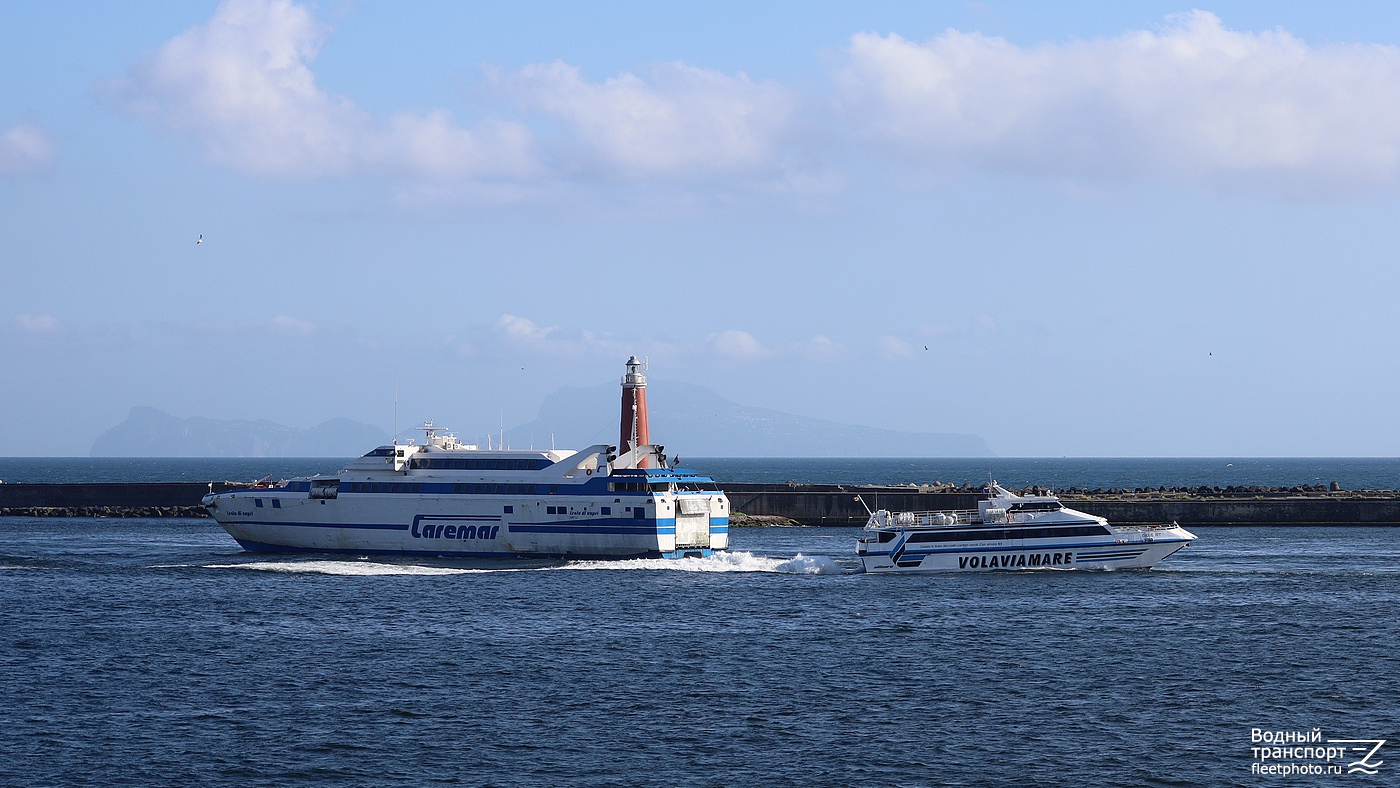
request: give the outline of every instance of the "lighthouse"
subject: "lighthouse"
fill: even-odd
[[[646,379],[642,371],[646,366],[632,355],[626,363],[626,373],[622,379],[622,389],[619,451],[624,454],[637,446],[650,444],[646,392]],[[646,456],[637,467],[648,467],[651,459]]]

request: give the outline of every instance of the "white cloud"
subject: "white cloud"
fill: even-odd
[[[328,30],[306,7],[287,0],[223,0],[211,19],[172,38],[113,90],[122,107],[196,139],[214,163],[265,177],[321,177],[371,173],[429,181],[495,179],[534,182],[583,174],[625,179],[691,178],[717,175],[805,183],[802,173],[786,174],[783,167],[798,100],[795,92],[781,85],[676,63],[656,66],[645,79],[628,72],[596,84],[585,81],[577,68],[558,62],[490,73],[505,97],[533,117],[563,125],[548,141],[553,160],[545,162],[537,135],[523,122],[496,119],[464,129],[443,109],[377,118],[346,97],[329,94],[318,86],[312,67]]]
[[[165,43],[150,61],[134,69],[129,79],[116,89],[123,106],[200,140],[214,163],[259,175],[277,177],[308,177],[369,172],[411,177],[516,176],[533,170],[529,132],[519,125],[491,122],[471,131],[454,125],[443,110],[420,115],[400,113],[382,124],[347,98],[330,95],[319,88],[310,66],[318,54],[326,30],[305,7],[286,0],[224,0],[208,22],[195,26]]]
[[[1230,31],[1211,13],[1196,11],[1170,17],[1161,28],[1098,39],[1020,46],[999,38],[952,30],[923,43],[869,32],[852,36],[846,64],[833,74],[844,133],[896,165],[939,171],[965,168],[1110,183],[1110,179],[1164,179],[1221,184],[1252,184],[1294,192],[1400,185],[1400,47],[1357,44],[1311,45],[1283,31]],[[727,181],[747,187],[826,191],[849,179],[827,170],[845,141],[825,137],[826,163],[813,163],[823,119],[812,115],[817,103],[788,85],[676,62],[591,81],[575,66],[560,61],[487,71],[498,104],[516,114],[463,127],[444,109],[375,115],[319,87],[313,67],[328,29],[307,7],[288,0],[224,0],[210,19],[169,40],[113,90],[123,107],[194,139],[217,164],[266,177],[324,177],[370,174],[400,178],[405,203],[459,199],[510,202],[567,192],[571,181]],[[39,128],[26,124],[0,135],[0,174],[31,170],[49,160],[54,146]]]
[[[587,329],[553,326],[540,326],[528,318],[504,313],[497,321],[495,328],[510,349],[532,355],[574,357],[582,355],[609,355],[624,358],[634,352],[627,344],[609,336],[601,336]]]
[[[23,123],[14,126],[0,134],[0,175],[10,175],[29,174],[40,170],[49,163],[53,155],[55,145],[48,135],[39,127],[31,123]]]
[[[541,328],[528,318],[508,314],[504,314],[497,320],[497,328],[510,340],[521,342],[536,343],[546,341],[553,329]]]
[[[742,73],[733,76],[680,63],[656,65],[646,79],[626,72],[597,84],[584,81],[578,68],[559,61],[528,66],[513,73],[495,72],[495,80],[523,104],[563,120],[573,131],[560,155],[579,160],[578,165],[626,178],[639,178],[717,174],[770,175],[781,162],[781,144],[793,125],[798,102],[795,91],[773,82],[755,82]]]
[[[858,34],[852,38],[848,65],[834,75],[846,116],[862,138],[905,159],[940,168],[968,165],[993,170],[1078,177],[1165,177],[1218,182],[1251,182],[1288,187],[1353,187],[1397,183],[1400,174],[1400,47],[1350,44],[1311,46],[1281,30],[1258,33],[1230,31],[1211,13],[1196,11],[1171,17],[1161,31],[1133,31],[1115,38],[1021,47],[998,38],[951,30],[921,45],[893,35]]]
[[[32,334],[45,334],[57,332],[61,327],[60,321],[52,315],[44,314],[21,314],[16,316],[15,323],[20,330]]]
[[[913,359],[917,354],[915,347],[901,339],[891,336],[881,336],[878,340],[878,345],[881,356],[886,359]]]
[[[755,360],[768,355],[768,351],[751,335],[745,331],[732,329],[720,332],[711,336],[709,342],[711,349],[716,353],[721,356],[737,360]]]
[[[217,318],[189,323],[163,323],[155,324],[164,333],[171,335],[206,335],[240,337],[246,340],[259,341],[269,336],[291,337],[313,337],[324,332],[321,326],[311,321],[286,315],[277,315],[270,318],[244,319]]]
[[[848,359],[850,355],[845,346],[822,335],[818,335],[798,346],[797,350],[800,355],[810,361],[823,362],[839,361]]]
[[[286,336],[314,336],[318,331],[317,325],[312,322],[284,315],[278,315],[267,321],[264,325],[272,332]]]

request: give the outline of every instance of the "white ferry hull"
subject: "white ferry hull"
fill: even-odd
[[[409,506],[402,496],[384,496],[384,500],[342,495],[338,499],[320,500],[282,491],[253,489],[224,495],[212,514],[244,549],[267,552],[384,553],[464,557],[611,558],[693,555],[705,555],[728,547],[728,514],[706,515],[703,530],[691,527],[692,535],[678,544],[676,520],[661,503],[662,516],[653,516],[656,504],[647,506],[639,496],[634,505],[619,505],[614,498],[575,501],[566,506],[517,499],[488,499],[465,502],[448,498],[420,497]]]

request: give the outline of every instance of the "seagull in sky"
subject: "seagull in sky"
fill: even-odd
[[[200,234],[197,239],[196,244],[199,245],[203,243],[203,239],[202,234]]]

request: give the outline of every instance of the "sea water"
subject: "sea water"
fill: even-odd
[[[1373,778],[1356,773],[1310,780],[1396,784],[1400,767],[1400,528],[1215,528],[1152,571],[1049,571],[901,576],[860,574],[852,528],[736,528],[731,551],[708,559],[533,563],[246,554],[211,520],[44,519],[0,517],[0,785],[288,784],[293,782],[500,785],[1253,785],[1298,783],[1255,774],[1278,762],[1259,739],[1283,731],[1328,739],[1385,740]]]

